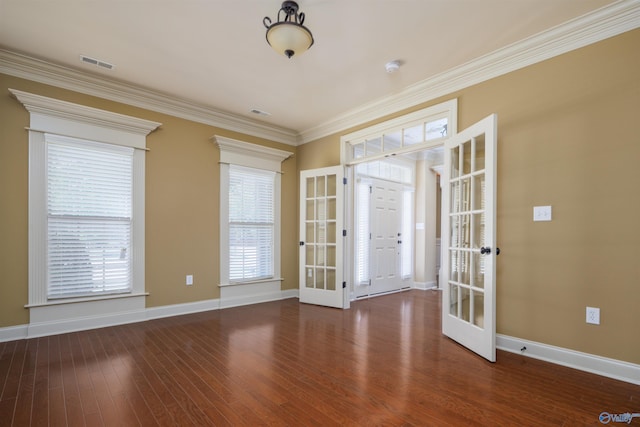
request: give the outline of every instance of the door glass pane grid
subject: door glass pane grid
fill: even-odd
[[[335,175],[311,177],[307,179],[306,219],[305,224],[306,238],[305,263],[305,287],[323,290],[336,290],[336,249],[337,191],[337,179]]]
[[[477,308],[477,292],[474,286],[484,272],[483,267],[477,264],[483,263],[482,257],[478,259],[479,250],[473,250],[482,239],[477,233],[483,232],[483,211],[477,212],[473,209],[482,203],[475,198],[484,199],[476,190],[476,185],[483,189],[484,173],[474,172],[475,165],[473,157],[475,146],[472,139],[451,150],[450,171],[450,240],[449,244],[450,270],[449,279],[450,301],[449,313],[462,321],[478,325],[483,317],[481,309]]]
[[[484,292],[482,291],[472,290],[471,293],[472,300],[471,313],[472,324],[480,328],[484,328]]]
[[[474,155],[473,159],[474,161],[473,172],[484,171],[485,167],[485,138],[484,134],[483,134],[473,139],[474,149]]]
[[[484,328],[484,291],[475,289],[461,284],[449,283],[449,314],[463,321],[476,326],[480,328]]]
[[[461,170],[463,175],[467,175],[471,173],[472,151],[472,140],[465,142],[461,145],[462,147],[462,153],[461,157],[462,159],[461,166]]]
[[[481,255],[479,251],[474,251],[471,256],[472,258],[471,266],[472,270],[472,276],[471,285],[475,288],[484,289],[485,261],[485,255]]]

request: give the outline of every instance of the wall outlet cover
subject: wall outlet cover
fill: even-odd
[[[533,220],[536,221],[551,221],[552,219],[552,207],[550,206],[535,206],[533,209]]]
[[[591,324],[599,325],[600,323],[600,310],[599,308],[591,307],[586,307],[586,323]]]

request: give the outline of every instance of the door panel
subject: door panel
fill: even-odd
[[[302,171],[300,178],[300,263],[299,298],[300,302],[342,308],[346,308],[345,291],[342,286],[343,250],[343,211],[344,189],[343,178],[344,174],[342,166]]]
[[[401,205],[402,186],[399,184],[375,179],[372,190],[372,208],[374,212],[373,219],[371,226],[373,255],[372,262],[373,273],[371,279],[370,294],[392,291],[400,289],[402,285],[400,270],[400,257]]]
[[[495,245],[496,229],[496,175],[497,115],[492,115],[450,138],[445,144],[445,165],[443,181],[443,205],[448,209],[443,216],[443,267],[444,278],[442,321],[443,333],[489,360],[495,362],[495,259],[497,252]]]

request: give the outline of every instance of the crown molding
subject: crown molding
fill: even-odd
[[[6,50],[0,49],[0,73],[30,80],[110,100],[209,125],[294,146],[309,142],[429,101],[479,83],[640,27],[640,0],[620,0],[609,5],[491,53],[410,86],[394,96],[385,97],[346,112],[328,121],[299,133],[294,130],[267,124],[126,83],[93,75]]]
[[[640,0],[621,0],[604,7],[473,60],[467,63],[410,86],[396,95],[379,99],[349,111],[331,120],[300,133],[300,143],[303,144],[426,102],[525,67],[620,34],[640,27]]]
[[[88,73],[55,64],[0,48],[0,73],[9,75],[113,101],[122,103],[216,127],[295,146],[298,142],[298,134],[292,130],[255,121],[178,98],[123,82],[92,75]]]

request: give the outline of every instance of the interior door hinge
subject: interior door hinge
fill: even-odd
[[[346,237],[347,235],[347,230],[345,229],[343,229],[342,234],[343,237]]]
[[[346,288],[346,281],[343,281],[342,286],[343,289]]]
[[[343,177],[343,184],[346,185],[347,183],[347,178],[345,177]]]

